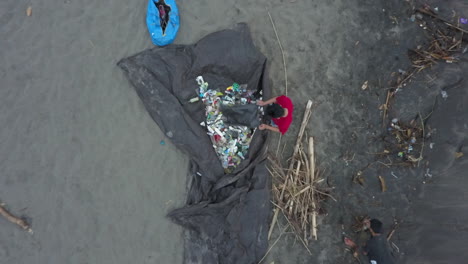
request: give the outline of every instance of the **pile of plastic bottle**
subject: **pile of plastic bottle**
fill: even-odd
[[[206,120],[199,125],[206,127],[214,148],[219,158],[226,173],[232,172],[246,157],[251,139],[255,130],[245,126],[231,126],[224,123],[226,119],[221,112],[221,105],[229,106],[233,106],[237,104],[256,104],[256,99],[254,95],[254,91],[247,90],[247,85],[240,85],[235,83],[231,86],[226,88],[223,93],[217,89],[208,89],[208,83],[204,81],[202,76],[198,76],[196,80],[199,86],[198,97],[190,100],[192,102],[200,100],[204,103],[206,110],[205,114]]]

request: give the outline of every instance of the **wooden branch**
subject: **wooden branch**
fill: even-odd
[[[281,51],[283,63],[284,72],[285,82],[285,94],[287,97],[288,91],[288,85],[287,70],[285,56],[284,50],[278,35],[277,30],[271,15],[269,11],[267,11],[270,19],[271,24],[275,33],[278,43],[279,46]]]
[[[382,119],[383,123],[382,125],[383,125],[384,128],[386,126],[386,122],[385,121],[388,109],[388,104],[391,92],[389,91],[387,91],[387,92],[386,102],[384,106],[383,121]]]
[[[387,236],[387,241],[390,241],[395,232],[399,225],[398,221],[397,223],[396,221],[391,231]]]
[[[9,221],[17,225],[23,229],[27,231],[32,234],[33,232],[28,223],[22,219],[17,217],[13,215],[9,212],[1,205],[0,206],[0,215],[1,215]]]
[[[419,112],[419,117],[421,121],[422,135],[422,143],[421,148],[420,155],[418,159],[418,168],[420,164],[420,162],[423,158],[423,154],[425,143],[425,129],[424,120],[423,120],[421,115]]]
[[[386,183],[383,177],[382,176],[378,176],[379,180],[380,180],[381,190],[383,192],[385,192],[387,190]]]
[[[312,220],[311,231],[312,237],[316,240],[318,239],[317,234],[317,219],[316,221],[317,215],[315,196],[314,189],[313,187],[311,191],[312,205]],[[313,186],[315,179],[315,170],[314,149],[314,144],[313,137],[309,137],[309,145],[310,173],[311,183]]]
[[[300,146],[302,142],[302,138],[306,127],[310,118],[311,114],[312,101],[310,99],[307,103],[300,129],[298,135],[294,149],[294,150],[289,167],[289,171],[292,171],[295,162],[295,158],[299,152]]]

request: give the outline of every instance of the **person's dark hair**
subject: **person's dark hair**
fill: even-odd
[[[265,113],[273,118],[278,118],[283,116],[285,111],[284,110],[279,104],[273,103],[266,107]]]
[[[372,219],[371,221],[370,219],[370,225],[371,229],[375,232],[373,233],[382,233],[383,226],[382,222],[376,219]]]

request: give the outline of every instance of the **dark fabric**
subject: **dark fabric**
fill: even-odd
[[[159,12],[160,22],[160,24],[164,34],[166,27],[169,21],[169,17],[171,9],[170,6],[167,5],[163,2],[165,1],[157,1],[159,2],[154,1],[155,4]]]
[[[380,236],[375,236],[370,239],[367,243],[365,250],[367,253],[370,262],[371,260],[376,261],[376,264],[393,264],[395,263],[390,253],[386,238],[385,236],[379,235]]]
[[[197,96],[196,90],[198,86],[195,78],[201,74],[210,87],[228,87],[235,82],[249,85],[249,89],[263,90],[263,95],[267,98],[271,95],[266,80],[265,67],[266,59],[253,45],[248,28],[245,24],[239,24],[233,29],[216,32],[205,37],[193,45],[173,45],[163,48],[155,48],[144,51],[134,56],[121,60],[118,64],[124,71],[137,92],[149,114],[176,146],[191,158],[188,181],[189,187],[186,206],[171,212],[169,216],[172,220],[186,228],[185,239],[185,263],[240,263],[245,264],[258,262],[266,252],[268,244],[267,235],[271,211],[270,198],[270,181],[265,159],[265,149],[268,133],[258,130],[254,134],[247,157],[232,174],[225,174],[206,131],[200,124],[204,119],[205,110],[202,102],[188,103],[190,99]],[[160,175],[160,177],[181,177],[181,175]]]
[[[258,106],[255,104],[245,104],[247,105],[224,106],[221,107],[221,110],[226,119],[225,123],[231,125],[238,125],[247,126],[251,128],[255,128],[260,125],[260,121],[258,118]]]

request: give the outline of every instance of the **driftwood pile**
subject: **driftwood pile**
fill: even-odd
[[[311,136],[307,140],[303,140],[303,136],[311,114],[312,101],[308,101],[304,116],[297,139],[293,154],[289,162],[289,167],[285,168],[281,166],[281,161],[274,157],[269,157],[270,164],[269,168],[273,181],[273,202],[276,207],[270,229],[269,236],[270,237],[278,218],[280,212],[284,215],[289,225],[298,238],[304,245],[307,249],[309,239],[317,240],[317,215],[324,210],[321,207],[321,202],[328,197],[334,199],[329,193],[331,189],[319,188],[318,185],[325,180],[320,178],[321,172],[316,165],[314,154],[314,142]]]

